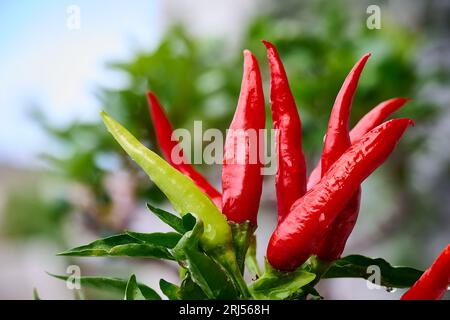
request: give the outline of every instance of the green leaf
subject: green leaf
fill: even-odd
[[[158,208],[154,207],[151,205],[147,203],[147,205],[148,209],[154,213],[158,218],[171,227],[176,231],[182,234],[184,234],[186,231],[185,227],[183,223],[183,219],[173,214]]]
[[[256,257],[256,235],[255,237],[254,233],[250,239],[250,243],[247,252],[245,260],[245,264],[247,267],[251,275],[255,280],[261,277],[262,273]]]
[[[390,288],[403,288],[412,286],[420,277],[423,272],[414,268],[406,267],[394,267],[382,258],[375,258],[377,259],[370,258],[360,255],[350,255],[334,262],[327,272],[323,276],[323,278],[360,278],[367,279],[373,275],[373,271],[369,273],[368,266],[376,266],[380,268],[381,283],[379,284]]]
[[[304,291],[309,295],[309,296],[311,300],[322,300],[323,298],[320,294],[316,289],[312,287],[306,286],[307,288],[308,289]]]
[[[316,285],[315,281],[314,281],[310,283],[301,288],[300,290],[292,295],[287,299],[291,300],[322,300],[323,298],[320,294],[314,287],[314,285]]]
[[[83,287],[88,287],[101,290],[110,292],[114,291],[122,295],[125,293],[128,282],[127,280],[118,278],[100,277],[94,277],[86,276],[84,277],[80,277],[80,285]],[[144,297],[148,300],[161,300],[161,298],[152,288],[140,283],[136,283],[141,292]],[[49,273],[49,275],[58,279],[66,281],[71,276],[59,275],[55,275]]]
[[[191,276],[190,275],[187,271],[180,287],[179,295],[180,295],[181,300],[204,300],[208,299],[208,298],[200,287],[193,281]]]
[[[253,296],[257,299],[262,299],[279,300],[286,299],[300,291],[302,287],[313,281],[315,279],[316,275],[300,268],[292,272],[281,272],[274,269],[266,262],[264,275],[256,281],[250,286],[250,290]]]
[[[139,288],[139,287],[136,280],[136,277],[133,273],[129,279],[127,284],[126,286],[124,300],[146,300],[146,299]]]
[[[173,232],[163,233],[140,233],[128,231],[127,230],[126,234],[137,240],[144,242],[145,244],[149,244],[157,246],[160,246],[168,248],[174,248],[182,236],[178,233]]]
[[[64,256],[121,256],[138,257],[173,260],[173,256],[169,252],[166,247],[146,243],[127,234],[121,234],[97,240],[87,245],[74,248],[58,254]]]
[[[188,271],[190,277],[195,284],[199,286],[208,299],[237,299],[238,297],[232,281],[221,267],[201,250],[198,244],[200,238],[203,233],[203,224],[199,218],[193,229],[193,230],[186,232],[175,248],[171,252],[176,258]]]
[[[159,285],[161,290],[169,299],[170,300],[180,300],[179,295],[180,288],[176,285],[169,282],[163,279],[160,279]]]
[[[183,226],[184,226],[185,232],[190,231],[193,229],[196,223],[196,219],[195,216],[190,213],[186,213],[182,218]]]

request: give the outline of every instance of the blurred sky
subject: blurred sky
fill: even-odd
[[[35,154],[43,149],[53,148],[43,133],[30,117],[30,112],[33,106],[40,106],[52,123],[63,124],[68,123],[77,118],[87,120],[96,118],[101,107],[93,95],[98,84],[116,88],[123,80],[119,74],[106,70],[105,61],[127,58],[140,49],[146,49],[156,43],[160,34],[158,17],[160,17],[158,0],[134,0],[131,7],[130,1],[122,0],[109,1],[105,0],[88,1],[20,0],[22,1],[0,0],[0,120],[0,163],[23,165],[37,164]],[[66,11],[71,4],[80,7],[80,30],[71,30],[66,26],[71,14]]]

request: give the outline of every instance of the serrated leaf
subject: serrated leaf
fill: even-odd
[[[83,287],[87,287],[101,290],[110,292],[111,291],[115,291],[123,296],[125,292],[127,286],[128,280],[118,278],[102,277],[94,277],[87,276],[83,277],[80,277],[80,285]],[[138,287],[146,300],[161,300],[161,297],[151,288],[145,285],[146,284],[137,283]],[[58,279],[66,281],[71,276],[59,275],[49,274],[49,275]]]
[[[423,272],[414,268],[406,267],[394,267],[385,260],[381,258],[374,259],[360,255],[350,255],[334,262],[328,270],[323,276],[323,278],[360,278],[367,279],[373,275],[373,270],[367,269],[372,266],[377,266],[380,271],[380,285],[392,288],[403,288],[412,286],[420,277]]]
[[[203,232],[203,225],[202,221],[198,219],[197,222],[192,230],[185,233],[182,238],[172,252],[178,261],[182,263],[184,267],[188,270],[189,276],[195,284],[199,286],[208,299],[237,299],[237,293],[231,280],[221,267],[201,250],[198,244],[200,238]]]
[[[173,214],[158,208],[154,207],[151,205],[147,203],[147,205],[148,209],[154,213],[159,219],[171,227],[176,231],[182,234],[184,234],[186,230],[184,225],[183,223],[183,219]]]
[[[180,300],[179,294],[180,288],[176,285],[169,282],[163,279],[160,279],[159,286],[164,295],[166,295],[169,300]]]
[[[150,244],[152,245],[165,247],[170,249],[176,246],[176,245],[183,235],[174,232],[162,233],[140,233],[129,231],[125,232],[130,236],[135,239],[143,242],[146,244]]]
[[[97,240],[87,245],[77,247],[58,254],[64,256],[80,256],[84,257],[101,256],[120,256],[137,257],[173,260],[173,257],[165,247],[149,244],[135,238],[127,234],[121,234]]]
[[[125,291],[124,300],[146,300],[146,299],[139,288],[139,287],[136,280],[136,276],[134,274],[129,278]]]
[[[281,300],[286,299],[295,294],[303,287],[314,280],[316,276],[315,274],[308,272],[300,268],[292,272],[281,272],[274,269],[266,262],[264,274],[250,286],[250,290],[255,299]]]

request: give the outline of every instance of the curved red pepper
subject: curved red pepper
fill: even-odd
[[[350,111],[353,99],[361,73],[370,55],[366,53],[356,64],[352,69],[346,78],[336,98],[331,114],[325,140],[321,162],[322,164],[321,175],[322,177],[329,168],[342,154],[351,144],[349,132],[349,125]],[[361,190],[360,186],[343,209],[338,215],[315,250],[315,252],[319,259],[326,261],[332,261],[338,259],[343,251],[347,240],[356,222],[360,207]]]
[[[348,202],[343,210],[341,210],[325,234],[323,239],[322,239],[314,250],[314,252],[320,260],[330,262],[339,259],[345,248],[348,238],[352,232],[356,223],[360,209],[361,193],[361,187],[359,187]]]
[[[405,98],[394,98],[383,102],[376,106],[361,119],[350,132],[350,139],[352,144],[359,140],[363,135],[377,126],[387,119],[391,115],[400,108],[411,99]],[[314,185],[320,181],[321,175],[321,161],[319,161],[317,165],[310,174],[307,185],[307,190],[311,189]]]
[[[291,92],[285,70],[274,45],[267,41],[262,40],[267,49],[267,54],[270,67],[271,78],[270,85],[270,100],[273,124],[273,128],[278,130],[278,134],[276,147],[278,159],[278,167],[276,175],[276,188],[278,211],[278,221],[280,222],[285,216],[294,202],[299,198],[303,196],[306,190],[306,163],[302,148],[302,127],[301,122],[295,102]]]
[[[401,136],[412,122],[410,119],[395,119],[382,124],[366,134],[356,143],[348,149],[344,153],[332,166],[321,180],[301,198],[294,203],[288,215],[276,228],[270,239],[267,251],[267,258],[270,264],[277,269],[290,271],[295,269],[307,260],[322,237],[365,178],[384,162],[394,149]]]
[[[262,171],[263,163],[259,154],[260,140],[260,129],[265,129],[265,109],[261,75],[256,58],[250,51],[244,50],[244,70],[239,99],[236,111],[226,138],[224,150],[224,160],[222,170],[222,211],[231,222],[242,223],[248,220],[255,225],[257,224],[257,216],[262,188]],[[239,144],[241,138],[245,139],[245,145]],[[251,140],[252,135],[257,138]],[[242,133],[246,133],[245,138]]]
[[[351,144],[349,134],[349,121],[350,111],[354,95],[356,90],[360,75],[364,67],[366,62],[370,56],[370,52],[361,58],[352,69],[346,78],[337,96],[333,107],[331,113],[327,131],[325,138],[324,147],[321,160],[322,172],[322,177],[329,168],[342,154]]]
[[[441,299],[447,290],[450,284],[450,244],[445,248],[433,263],[416,282],[401,298],[401,300],[437,300]]]
[[[350,139],[352,143],[360,139],[364,134],[383,122],[391,115],[398,110],[407,103],[411,99],[399,97],[401,98],[393,98],[385,101],[381,103],[376,106],[369,112],[363,117],[358,122],[353,128],[350,133]]]
[[[156,96],[152,92],[148,92],[147,95],[151,117],[152,117],[158,144],[166,160],[175,168],[192,179],[199,188],[210,197],[219,209],[221,208],[221,194],[190,164],[186,162],[184,158],[180,163],[172,161],[172,150],[178,145],[177,141],[172,140],[173,128]],[[180,156],[183,157],[182,150],[180,152]]]

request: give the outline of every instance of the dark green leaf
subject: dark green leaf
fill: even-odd
[[[302,287],[313,281],[315,279],[316,275],[300,268],[292,272],[281,272],[274,269],[266,262],[264,275],[256,281],[250,286],[250,290],[256,299],[262,299],[279,300],[286,299],[300,291]]]
[[[301,288],[300,290],[288,298],[290,300],[322,300],[323,298],[318,291],[314,288],[315,283],[314,281],[310,283]]]
[[[159,283],[160,288],[163,293],[170,299],[168,300],[180,300],[179,294],[180,288],[176,285],[169,282],[163,279],[161,279]]]
[[[177,216],[173,214],[158,208],[156,208],[151,205],[147,203],[147,205],[148,209],[154,213],[158,218],[171,227],[176,231],[182,234],[184,234],[186,230],[182,219]]]
[[[61,253],[58,255],[69,256],[121,256],[138,257],[173,260],[173,257],[165,247],[145,243],[127,234],[121,234],[97,240],[87,245],[77,247]]]
[[[125,233],[135,239],[143,242],[146,244],[150,244],[156,246],[160,246],[168,248],[174,248],[178,242],[181,238],[181,234],[173,232],[163,233],[140,233],[128,231]]]
[[[139,287],[136,280],[136,276],[134,274],[129,278],[125,291],[124,300],[146,300],[146,299],[139,288]]]
[[[367,279],[373,275],[373,271],[369,273],[368,267],[373,266],[379,267],[380,271],[381,281],[380,285],[381,285],[391,288],[401,288],[410,287],[421,276],[423,272],[409,267],[395,267],[391,265],[383,259],[379,258],[374,259],[359,255],[350,255],[334,262],[328,271],[324,274],[323,278],[362,278]]]
[[[105,291],[109,292],[111,291],[115,291],[124,296],[128,281],[124,279],[104,277],[88,277],[80,277],[80,285],[83,287],[88,287]],[[143,284],[137,283],[138,286],[141,292],[147,300],[161,300],[160,296],[151,288]],[[58,279],[66,281],[71,276],[49,274],[49,275]]]
[[[186,213],[182,218],[183,225],[185,230],[185,232],[190,231],[193,229],[196,223],[196,217],[189,213]]]
[[[208,299],[208,298],[202,290],[192,279],[189,273],[190,272],[187,272],[182,282],[179,293],[181,299],[184,300],[204,300]]]
[[[189,274],[192,279],[202,290],[208,299],[237,299],[237,293],[231,280],[222,268],[199,248],[198,242],[203,232],[203,224],[201,220],[198,220],[192,231],[187,231],[172,252],[178,261],[182,261],[183,266],[189,271]]]
[[[308,289],[304,291],[309,295],[309,296],[311,300],[322,300],[323,298],[320,294],[316,289],[312,287],[306,286],[307,288]]]

